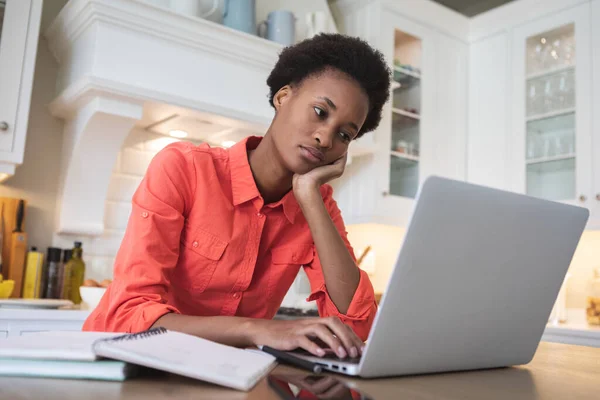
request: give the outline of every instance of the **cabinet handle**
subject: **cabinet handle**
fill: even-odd
[[[596,195],[596,200],[600,201],[600,193],[599,193],[597,194]]]
[[[3,121],[1,122],[0,123],[0,131],[7,131],[9,127],[9,124],[7,122]]]
[[[580,195],[579,198],[579,199],[581,202],[585,202],[587,199],[588,198],[584,195]]]

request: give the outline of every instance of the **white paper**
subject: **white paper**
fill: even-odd
[[[68,360],[77,361],[92,361],[98,358],[93,351],[92,345],[96,340],[121,335],[123,333],[90,332],[68,331],[53,331],[51,332],[41,332],[24,336],[14,337],[10,337],[0,341],[0,357],[10,358]]]

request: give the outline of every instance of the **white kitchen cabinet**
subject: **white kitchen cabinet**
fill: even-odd
[[[592,59],[593,71],[592,81],[593,87],[593,99],[592,112],[593,116],[592,127],[592,147],[593,155],[592,159],[593,169],[593,177],[592,190],[590,202],[594,204],[592,208],[592,219],[590,225],[596,229],[600,229],[600,39],[600,4],[600,0],[594,0],[591,5],[592,9],[592,40]]]
[[[474,42],[470,46],[469,52],[468,115],[467,174],[468,182],[492,187],[500,189],[509,189],[507,175],[507,134],[510,123],[508,116],[510,87],[509,60],[510,41],[508,32],[502,31]]]
[[[0,40],[0,175],[4,178],[14,174],[15,167],[22,163],[24,152],[28,121],[40,24],[42,7],[42,0],[6,0],[0,2],[1,35]]]
[[[592,203],[592,152],[591,148],[592,128],[592,74],[590,2],[579,5],[527,23],[516,27],[512,32],[512,69],[511,73],[512,87],[512,128],[509,134],[509,172],[511,179],[511,189],[537,197],[589,207]]]
[[[454,35],[444,30],[448,27],[437,27],[424,20],[424,15],[442,14],[440,21],[448,22],[458,18],[458,26],[468,27],[468,20],[432,3],[424,3],[425,9],[399,7],[396,2],[382,1],[358,2],[342,16],[345,33],[358,36],[368,41],[383,53],[393,72],[394,80],[389,101],[384,108],[382,121],[375,132],[366,134],[374,144],[375,154],[357,161],[336,185],[336,195],[347,224],[375,222],[402,226],[406,224],[413,207],[414,199],[421,184],[430,175],[445,176],[461,180],[466,178],[467,78],[468,47],[466,41],[460,39],[460,32]]]

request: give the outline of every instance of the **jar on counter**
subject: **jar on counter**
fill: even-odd
[[[567,322],[567,290],[568,282],[571,276],[571,272],[567,272],[564,279],[549,318],[548,322],[555,324],[563,323]]]
[[[600,325],[600,268],[594,269],[594,275],[589,285],[587,301],[586,302],[586,316],[588,324],[596,325]]]

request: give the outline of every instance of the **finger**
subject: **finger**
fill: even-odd
[[[339,338],[335,336],[332,332],[326,325],[317,323],[306,327],[303,333],[306,334],[311,334],[322,340],[324,342],[335,352],[338,357],[344,358],[348,355],[347,351],[342,343]]]
[[[341,341],[347,352],[352,358],[358,357],[360,347],[359,342],[360,340],[352,330],[347,329],[347,327],[343,324],[339,318],[335,317],[329,317],[321,319],[321,323],[325,324]]]
[[[359,355],[364,351],[365,344],[363,340],[359,337],[349,325],[344,324],[344,325],[347,329],[354,342],[357,347]]]
[[[322,379],[319,380],[310,384],[311,391],[316,394],[320,394],[326,392],[340,382],[337,381],[337,380],[331,377],[327,376]]]
[[[316,356],[321,357],[325,356],[325,350],[320,347],[306,336],[302,335],[298,335],[296,342],[296,346],[305,350]]]
[[[327,391],[321,394],[319,398],[326,399],[343,399],[341,398],[353,399],[349,389],[345,385],[340,382],[338,382],[334,385]]]

